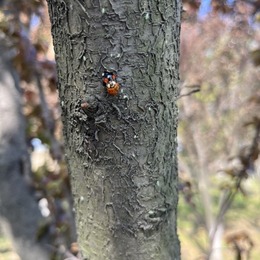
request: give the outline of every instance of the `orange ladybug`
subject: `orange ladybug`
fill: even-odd
[[[114,81],[111,81],[106,84],[106,89],[109,95],[110,95],[114,96],[118,94],[120,87],[119,83],[118,83]]]

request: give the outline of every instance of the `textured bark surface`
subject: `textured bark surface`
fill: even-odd
[[[50,259],[46,245],[36,241],[36,236],[40,223],[43,219],[40,213],[37,202],[29,189],[29,186],[25,179],[27,173],[29,175],[29,165],[25,135],[25,128],[24,119],[22,113],[20,90],[15,75],[14,70],[3,55],[10,53],[0,46],[0,111],[1,109],[0,118],[0,213],[1,223],[4,227],[6,234],[12,241],[17,252],[22,259],[31,260],[37,259],[44,260]]]
[[[176,230],[177,184],[176,131],[178,114],[175,100],[177,93],[179,61],[180,1],[160,0],[147,1],[143,0],[121,1],[107,0],[93,1],[89,0],[83,1],[53,0],[48,3],[52,26],[59,80],[59,93],[62,110],[66,145],[66,154],[70,170],[77,220],[79,240],[83,255],[91,260],[101,260],[105,259],[118,260],[126,259],[133,260],[159,260],[179,259],[179,243]],[[109,96],[102,84],[102,73],[106,70],[116,71],[121,88],[118,96]],[[81,100],[85,100],[90,107],[84,112],[80,107]]]

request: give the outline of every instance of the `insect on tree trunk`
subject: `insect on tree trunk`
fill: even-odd
[[[53,0],[48,2],[55,48],[59,82],[58,87],[63,118],[66,154],[70,172],[75,206],[79,244],[86,259],[97,260],[109,259],[118,260],[126,259],[159,260],[180,259],[179,244],[176,228],[176,210],[178,198],[177,185],[177,146],[176,133],[178,112],[175,102],[178,93],[177,88],[179,80],[179,44],[181,3],[177,0],[152,1],[138,0],[127,1]],[[120,84],[119,92],[107,90],[108,84]]]

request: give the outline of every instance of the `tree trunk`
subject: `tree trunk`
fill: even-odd
[[[1,111],[0,120],[0,212],[1,224],[5,233],[12,241],[17,252],[22,259],[31,260],[38,259],[45,260],[49,259],[49,254],[47,249],[42,243],[36,242],[36,236],[40,223],[43,219],[40,213],[37,202],[32,194],[29,190],[29,186],[25,180],[29,173],[29,164],[25,138],[25,128],[24,119],[22,113],[20,91],[14,71],[9,62],[8,58],[2,57],[6,54],[10,53],[0,46],[0,107]]]
[[[176,134],[178,110],[175,103],[179,78],[179,44],[181,3],[177,0],[151,1],[109,1],[53,0],[48,3],[58,70],[59,85],[58,86],[63,118],[66,147],[66,154],[70,171],[76,213],[79,242],[84,256],[91,260],[114,259],[167,260],[180,258],[179,242],[176,230],[176,210],[178,198],[177,175],[177,143]],[[109,95],[102,83],[102,74],[106,70],[117,74],[117,81],[121,87],[117,96]]]

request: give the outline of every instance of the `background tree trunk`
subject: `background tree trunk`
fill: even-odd
[[[66,154],[70,170],[80,245],[84,256],[91,260],[111,259],[116,260],[128,259],[157,260],[179,259],[179,243],[176,230],[176,210],[178,198],[177,185],[177,155],[176,148],[177,108],[175,102],[178,93],[177,88],[179,80],[179,43],[181,2],[177,1],[137,1],[84,1],[53,0],[48,3],[58,69],[60,102],[62,109],[66,147]],[[121,86],[120,93],[116,96],[110,96],[102,84],[102,73],[107,70],[115,71]],[[89,108],[83,111],[80,106],[83,99]]]
[[[0,216],[2,225],[6,235],[11,239],[17,252],[21,258],[30,260],[37,259],[45,260],[49,259],[49,254],[46,247],[42,243],[36,242],[36,237],[40,222],[43,219],[40,213],[37,202],[32,194],[29,190],[29,185],[25,182],[30,170],[30,166],[25,137],[25,128],[24,119],[22,114],[20,90],[17,81],[14,70],[10,64],[8,59],[3,56],[9,53],[0,45],[0,107],[1,111],[0,122]]]

